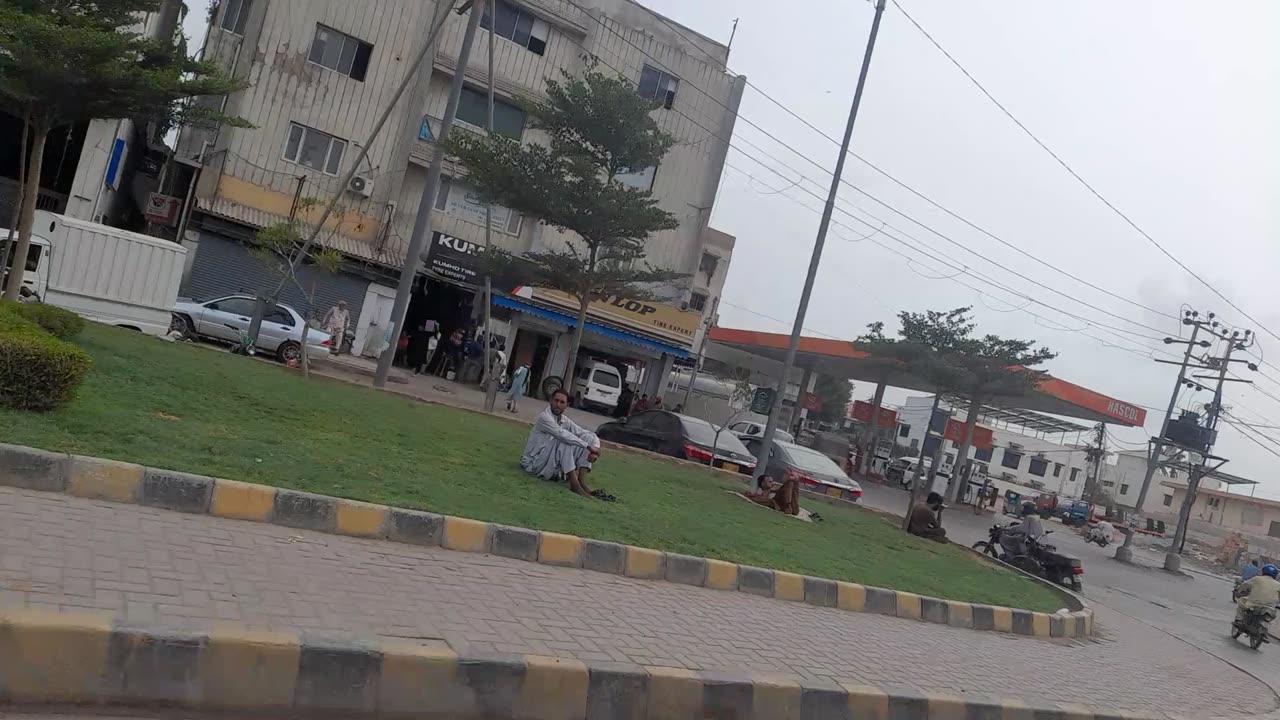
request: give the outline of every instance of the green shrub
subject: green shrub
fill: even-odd
[[[77,346],[59,339],[24,317],[19,305],[4,303],[0,308],[0,404],[17,409],[38,410],[52,409],[70,400],[91,364],[91,358]]]
[[[84,329],[85,323],[84,319],[74,312],[55,306],[42,303],[16,303],[12,306],[18,313],[61,340],[69,340],[77,335]]]

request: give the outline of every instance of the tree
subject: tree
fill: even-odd
[[[259,230],[255,236],[256,243],[251,251],[272,266],[284,281],[297,287],[307,301],[307,307],[301,309],[303,316],[303,326],[301,335],[300,362],[304,378],[309,378],[309,357],[307,351],[307,339],[314,320],[316,287],[314,278],[309,289],[305,287],[298,276],[298,271],[306,261],[326,273],[338,273],[343,257],[338,250],[315,243],[299,261],[294,260],[302,253],[306,227],[294,218],[272,224]],[[319,204],[319,199],[307,197],[299,200],[297,213],[303,213]],[[335,209],[337,220],[330,235],[335,234],[342,221],[342,210]],[[343,337],[333,339],[340,349]]]
[[[846,408],[852,395],[852,385],[848,379],[837,378],[819,373],[814,385],[814,394],[820,398],[822,402],[821,408],[815,412],[810,412],[809,417],[820,422],[836,422],[844,419]]]
[[[948,311],[901,312],[900,342],[929,352],[918,357],[912,371],[929,379],[939,393],[946,393],[969,399],[968,412],[948,495],[952,501],[956,500],[965,481],[973,430],[981,405],[995,398],[1012,398],[1022,396],[1034,390],[1047,374],[1033,368],[1057,356],[1046,348],[1035,348],[1036,341],[1009,339],[990,334],[979,337],[973,335],[977,325],[969,318],[971,307],[963,307]]]
[[[167,39],[146,38],[135,30],[143,14],[159,9],[159,0],[0,0],[0,97],[25,118],[30,136],[29,158],[25,164],[15,257],[25,257],[29,244],[39,186],[43,153],[49,132],[58,125],[96,119],[126,118],[152,124],[156,128],[166,127],[179,117],[178,100],[192,96],[225,94],[240,87],[211,63],[193,61],[185,56],[184,46]],[[204,121],[246,126],[244,121],[203,109],[197,115]],[[16,300],[22,277],[19,271],[11,275],[4,296]]]
[[[494,248],[488,265],[523,262],[532,283],[568,293],[578,301],[578,314],[564,377],[572,377],[589,305],[593,299],[617,294],[641,300],[652,297],[651,285],[678,279],[683,275],[648,265],[636,266],[644,258],[646,241],[653,233],[678,227],[676,217],[659,207],[649,191],[631,187],[618,180],[622,176],[657,166],[674,142],[649,115],[657,105],[639,96],[629,80],[597,71],[593,63],[580,78],[562,72],[561,80],[547,79],[545,99],[521,99],[533,127],[548,134],[549,144],[525,144],[500,135],[482,136],[455,129],[448,140],[450,151],[461,160],[483,199],[520,211],[567,233],[566,249],[530,252],[517,259]]]

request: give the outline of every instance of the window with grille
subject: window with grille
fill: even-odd
[[[705,294],[697,293],[690,294],[689,307],[690,310],[701,312],[705,309],[708,298]]]
[[[252,0],[228,0],[225,11],[222,17],[221,28],[238,35],[243,35],[252,4]]]
[[[538,55],[544,55],[547,43],[549,27],[546,22],[536,17],[520,6],[505,0],[497,0],[495,4],[497,21],[495,26],[489,12],[488,3],[484,3],[485,9],[480,22],[481,27],[488,31],[492,27],[495,36],[511,41]]]
[[[488,100],[487,93],[464,87],[460,97],[456,115],[456,120],[483,131],[488,127]],[[494,132],[518,140],[522,138],[526,120],[526,114],[524,110],[515,105],[495,97],[494,106]]]
[[[311,62],[336,71],[359,81],[365,80],[373,46],[350,35],[317,23],[315,34],[308,58]]]
[[[1017,469],[1021,463],[1022,454],[1006,448],[1003,453],[1001,464],[1004,467],[1012,469]]]

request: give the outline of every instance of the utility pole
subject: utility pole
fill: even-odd
[[[1206,358],[1206,366],[1217,371],[1214,399],[1206,408],[1208,412],[1205,425],[1206,441],[1203,448],[1194,448],[1201,458],[1190,470],[1186,495],[1180,508],[1177,528],[1164,564],[1165,569],[1172,572],[1179,571],[1191,512],[1201,479],[1226,463],[1227,459],[1214,457],[1209,454],[1216,439],[1218,421],[1222,412],[1223,388],[1228,379],[1226,375],[1229,369],[1233,352],[1237,350],[1244,350],[1253,345],[1255,339],[1251,331],[1232,330],[1229,336],[1226,331],[1216,332],[1216,322],[1211,322],[1209,331],[1227,344],[1222,358]],[[1214,378],[1210,375],[1202,375],[1195,378]],[[1250,362],[1249,367],[1256,370],[1256,365]],[[1216,465],[1209,467],[1210,461],[1216,461]],[[1241,359],[1234,362],[1246,362]]]
[[[250,325],[249,334],[251,342],[256,342],[268,300],[273,302],[277,299],[298,265],[307,255],[346,189],[366,158],[370,150],[405,91],[418,74],[424,59],[432,48],[448,16],[449,4],[441,2],[427,38],[419,52],[407,69],[396,91],[383,109],[373,128],[363,144],[358,146],[359,151],[348,169],[336,184],[336,189],[307,238],[291,260],[289,271],[279,282],[270,298],[264,298],[260,292],[255,294],[255,306]],[[392,338],[391,345],[393,349],[396,345],[396,338]]]
[[[707,336],[715,318],[718,307],[719,296],[713,301],[713,305],[703,322],[703,330],[697,354],[681,405],[685,413],[689,413],[689,404],[692,390],[699,373],[704,356]]]
[[[491,275],[486,267],[483,292],[485,337],[484,358],[485,365],[484,372],[485,401],[483,407],[486,412],[493,412],[496,402],[498,387],[494,373],[494,357],[496,353],[492,348],[493,339],[491,324],[492,289]],[[487,83],[487,134],[491,140],[494,133],[494,118],[495,98],[494,84],[496,0],[487,0],[486,5],[490,20],[490,26],[488,30],[487,55],[488,70]],[[492,248],[492,201],[486,201],[485,248],[486,253]]]
[[[1163,441],[1176,406],[1179,393],[1186,382],[1186,372],[1195,347],[1209,348],[1209,341],[1196,341],[1200,331],[1214,321],[1214,314],[1210,312],[1205,320],[1199,319],[1199,311],[1185,310],[1181,323],[1192,328],[1190,339],[1185,341],[1168,337],[1164,338],[1165,344],[1186,344],[1186,349],[1180,365],[1177,379],[1158,436],[1152,439],[1147,464],[1136,507],[1136,511],[1141,514],[1154,474],[1158,468],[1164,445]],[[1132,545],[1135,533],[1132,529],[1126,529],[1124,543],[1116,549],[1115,559],[1126,562],[1132,561]]]
[[[451,82],[444,115],[434,147],[432,159],[422,191],[409,244],[393,304],[391,320],[391,341],[379,357],[373,385],[378,388],[385,387],[395,354],[398,339],[403,329],[409,298],[425,244],[430,237],[432,228],[432,215],[445,157],[445,143],[453,124],[464,83],[464,78],[476,32],[483,11],[477,4],[469,2],[463,6],[471,11]]]
[[[852,135],[864,89],[886,0],[876,0],[875,12],[858,79],[831,184],[818,230],[807,274],[788,345],[780,378],[761,443],[762,457],[770,457],[782,402],[794,364],[798,344],[834,208],[846,159],[848,155]],[[767,463],[758,463],[756,473],[757,479],[765,473]]]
[[[1092,465],[1091,471],[1092,477],[1091,489],[1089,495],[1089,515],[1092,515],[1101,480],[1101,466],[1105,456],[1105,423],[1098,423],[1095,429],[1096,435],[1094,444],[1087,451],[1087,456]]]

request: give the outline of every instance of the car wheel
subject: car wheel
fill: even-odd
[[[174,313],[171,316],[170,332],[176,331],[184,337],[195,338],[195,333],[192,321],[185,315]]]
[[[288,364],[300,361],[301,357],[301,346],[296,341],[287,341],[279,346],[277,353],[277,359],[283,363]]]

